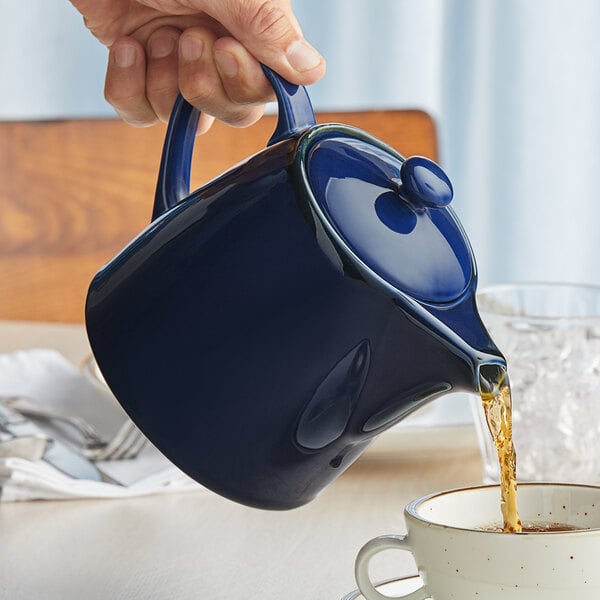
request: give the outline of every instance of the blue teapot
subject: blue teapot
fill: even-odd
[[[493,381],[506,362],[481,323],[475,303],[476,267],[468,240],[451,207],[452,186],[440,167],[423,157],[406,158],[368,133],[343,124],[317,125],[306,89],[288,83],[264,67],[278,99],[278,125],[266,148],[190,194],[190,168],[199,112],[180,97],[175,104],[166,136],[151,224],[93,277],[86,299],[86,323],[89,340],[100,369],[117,399],[146,436],[177,466],[210,489],[237,502],[268,509],[287,509],[307,503],[344,471],[378,435],[435,397],[456,390],[478,391]]]

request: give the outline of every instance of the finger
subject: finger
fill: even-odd
[[[179,88],[186,99],[200,110],[205,112],[233,126],[246,126],[252,124],[261,117],[264,109],[260,106],[241,105],[231,101],[224,88],[213,60],[213,45],[215,41],[215,35],[207,29],[197,27],[188,29],[180,36],[179,51]]]
[[[200,117],[197,130],[197,134],[200,135],[205,133],[209,131],[215,121],[215,117],[205,112],[203,112]]]
[[[288,0],[247,0],[243,2],[226,2],[222,0],[207,0],[202,3],[204,10],[226,27],[233,37],[239,40],[257,60],[269,66],[290,82],[298,84],[312,84],[323,76],[325,71],[325,61],[315,48],[304,39],[293,14]]]
[[[124,37],[116,41],[110,48],[104,94],[106,99],[124,120],[136,126],[147,126],[156,122],[157,118],[155,113],[146,97],[146,62],[144,49],[139,42],[130,37]]]
[[[153,110],[160,120],[167,121],[178,93],[178,44],[181,31],[173,27],[163,27],[154,31],[148,40],[147,47],[146,96]]]
[[[241,43],[231,37],[224,37],[215,41],[213,48],[214,61],[220,77],[222,85],[228,98],[233,102],[239,104],[253,104],[269,102],[275,98],[272,86],[268,82],[263,72],[260,64],[245,48]]]

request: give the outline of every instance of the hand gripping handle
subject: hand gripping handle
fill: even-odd
[[[190,179],[191,165],[200,111],[187,102],[180,94],[176,100],[170,117],[163,149],[152,216],[153,221],[190,194]],[[268,67],[262,65],[263,71],[274,89],[278,104],[278,120],[275,131],[269,141],[268,146],[289,138],[296,137],[316,123],[312,106],[305,87],[288,83]]]

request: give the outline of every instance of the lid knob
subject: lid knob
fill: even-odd
[[[405,160],[401,167],[400,173],[402,184],[399,191],[411,203],[431,208],[442,208],[448,205],[453,197],[453,190],[451,182],[441,167],[429,159],[415,155]]]

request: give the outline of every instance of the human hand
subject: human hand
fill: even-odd
[[[291,0],[70,0],[84,17],[85,24],[96,37],[110,49],[105,84],[105,97],[123,119],[137,126],[149,126],[158,120],[167,121],[178,91],[202,112],[199,127],[200,132],[207,131],[215,118],[235,126],[247,126],[258,120],[264,111],[264,103],[275,98],[259,63],[264,63],[292,83],[306,85],[318,81],[325,72],[325,61],[304,39],[291,7]]]

